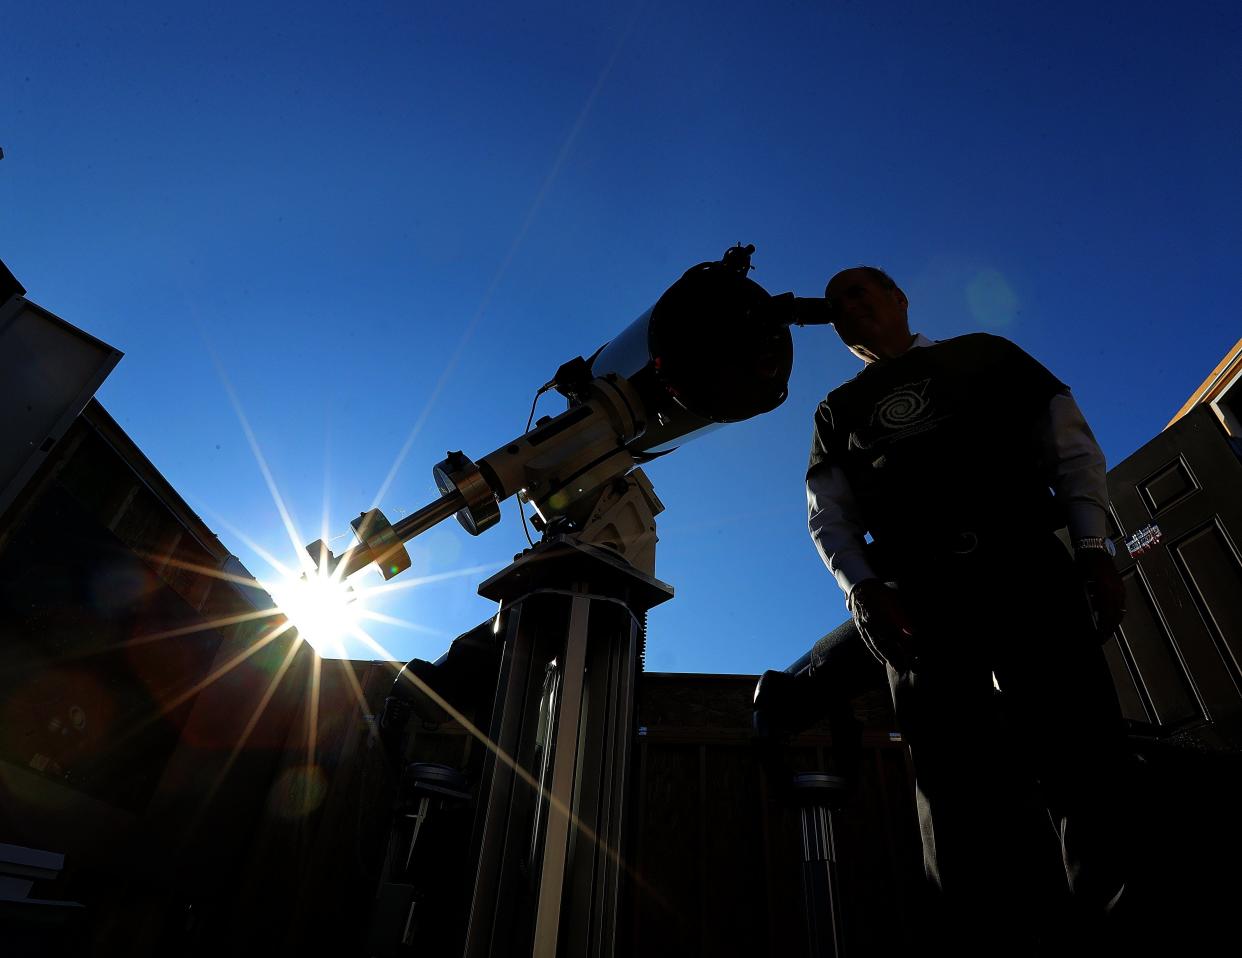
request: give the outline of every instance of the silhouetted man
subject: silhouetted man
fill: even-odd
[[[1066,386],[1016,345],[1000,337],[976,333],[936,342],[910,332],[906,294],[878,268],[858,267],[833,276],[825,293],[837,333],[865,366],[857,376],[830,392],[816,412],[807,484],[811,536],[846,598],[846,604],[869,650],[886,665],[897,721],[912,756],[926,871],[954,954],[1021,954],[1021,909],[1004,874],[1015,866],[1010,839],[1010,760],[1039,781],[1041,795],[1059,832],[1069,889],[1084,913],[1105,915],[1124,898],[1126,870],[1118,791],[1126,766],[1124,724],[1101,647],[1123,615],[1124,592],[1106,535],[1105,458]],[[1067,525],[1075,550],[1071,557],[1053,531]],[[1004,695],[1004,723],[997,717],[994,679]]]

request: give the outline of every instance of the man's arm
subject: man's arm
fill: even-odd
[[[1049,482],[1057,498],[1064,505],[1071,540],[1106,536],[1108,500],[1105,457],[1081,411],[1068,390],[1054,395],[1040,427],[1040,441],[1049,476]]]
[[[1125,616],[1126,591],[1109,552],[1098,548],[1080,548],[1076,545],[1083,539],[1102,538],[1107,535],[1108,499],[1105,458],[1079,408],[1067,390],[1053,396],[1042,426],[1041,440],[1051,485],[1057,498],[1064,504],[1071,541],[1075,544],[1075,564],[1087,590],[1100,640],[1107,640]]]
[[[822,559],[847,597],[854,585],[863,580],[877,577],[864,554],[864,530],[852,490],[844,473],[839,467],[822,463],[807,474],[806,485],[810,535]]]
[[[812,538],[823,560],[846,597],[846,605],[864,643],[875,658],[901,672],[917,665],[918,659],[911,643],[915,630],[897,592],[878,578],[864,553],[864,529],[852,490],[842,470],[832,465],[822,464],[813,468],[807,475],[808,520]]]

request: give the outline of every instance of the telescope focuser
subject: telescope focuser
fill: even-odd
[[[771,297],[764,307],[762,319],[785,326],[832,325],[833,319],[828,300],[822,297],[797,297],[791,291]]]
[[[721,263],[725,268],[735,272],[744,277],[754,268],[751,264],[751,257],[756,248],[753,244],[749,244],[744,247],[739,243],[726,250],[722,256]]]

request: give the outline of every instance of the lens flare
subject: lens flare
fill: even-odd
[[[357,595],[348,583],[338,580],[334,575],[309,571],[305,576],[296,577],[290,576],[268,584],[267,588],[280,608],[297,630],[299,637],[310,644],[321,657],[344,657],[344,640],[353,633],[363,619],[365,611]]]

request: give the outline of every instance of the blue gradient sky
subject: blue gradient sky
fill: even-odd
[[[1012,337],[1071,385],[1113,463],[1157,433],[1242,331],[1236,300],[1242,212],[1242,8],[1230,2],[1055,4],[830,2],[634,4],[467,3],[15,5],[6,11],[0,92],[0,255],[39,303],[127,353],[99,397],[156,464],[255,574],[271,571],[239,533],[291,563],[294,554],[225,386],[226,378],[306,541],[318,536],[326,492],[331,535],[369,504],[409,443],[381,504],[393,519],[435,498],[429,468],[451,448],[482,456],[523,429],[533,392],[566,359],[591,352],[648,307],[685,268],[739,241],[757,244],[755,279],[771,291],[817,295],[836,269],[866,261],[887,267],[909,294],[913,327],[936,338],[982,329]],[[790,398],[777,412],[706,436],[647,469],[665,505],[657,570],[679,596],[651,614],[649,669],[750,673],[786,665],[846,614],[806,535],[802,481],[815,403],[858,367],[829,329],[797,330]],[[417,628],[375,623],[372,632],[395,656],[431,658],[494,610],[476,594],[477,570],[402,591],[377,607]],[[525,543],[512,501],[500,525],[476,540],[447,523],[412,544],[416,575],[503,566]]]

